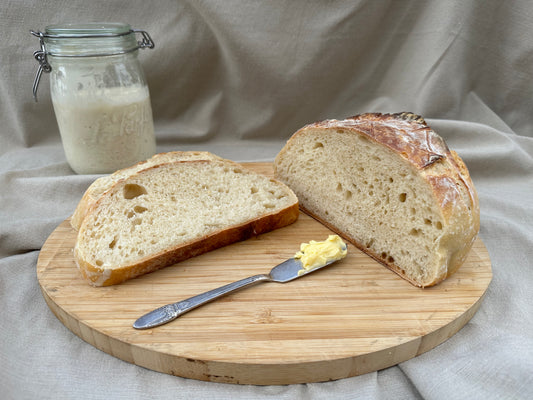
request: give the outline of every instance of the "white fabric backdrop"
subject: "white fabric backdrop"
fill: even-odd
[[[64,398],[176,398],[383,399],[387,398],[470,399],[533,398],[533,268],[533,121],[533,6],[528,0],[444,1],[243,1],[52,1],[3,1],[0,5],[0,281],[0,394],[5,399]],[[325,118],[340,118],[367,111],[420,113],[467,162],[481,200],[481,236],[491,255],[494,277],[480,310],[460,332],[430,352],[386,370],[334,382],[300,385],[259,387],[207,383],[170,376],[131,365],[98,350],[71,333],[49,310],[40,293],[35,268],[40,247],[56,226],[72,213],[84,190],[97,176],[75,175],[65,161],[50,100],[47,75],[42,77],[38,103],[32,102],[31,87],[37,64],[31,55],[39,43],[28,31],[54,23],[101,20],[123,21],[151,33],[157,48],[140,52],[150,88],[159,151],[191,149],[206,150],[239,161],[272,160],[288,137],[304,124]]]

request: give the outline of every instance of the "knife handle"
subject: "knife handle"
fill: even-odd
[[[264,274],[259,274],[234,282],[228,284],[175,303],[169,304],[152,311],[139,318],[132,326],[137,329],[146,329],[151,328],[165,324],[177,318],[187,312],[204,304],[228,294],[259,282],[272,280],[269,276]]]
[[[228,284],[194,296],[188,299],[173,304],[176,306],[178,314],[177,317],[189,311],[206,303],[226,295],[259,282],[269,280],[268,276],[261,274],[259,274],[234,282]]]

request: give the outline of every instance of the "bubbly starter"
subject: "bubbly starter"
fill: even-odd
[[[146,86],[137,85],[128,87],[116,87],[93,90],[82,90],[76,91],[70,95],[53,98],[53,104],[67,160],[74,171],[80,174],[88,174],[109,173],[134,164],[139,161],[149,158],[154,154],[156,149],[149,92]]]

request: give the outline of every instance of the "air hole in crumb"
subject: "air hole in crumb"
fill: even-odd
[[[103,262],[100,260],[96,260],[95,263],[98,267],[99,265],[99,267],[103,265]]]
[[[254,194],[258,193],[258,188],[256,187],[251,187],[251,193]]]
[[[406,201],[407,193],[401,193],[399,196],[399,201],[403,203],[404,202]]]
[[[117,241],[116,237],[108,244],[110,245],[108,245],[110,249],[114,249],[116,245]]]
[[[134,207],[134,211],[139,214],[143,213],[143,212],[147,211],[147,208],[142,206],[138,206],[140,205]]]
[[[335,131],[338,133],[344,133],[344,130],[338,129]]]
[[[353,194],[351,191],[347,190],[345,193],[345,199],[347,200],[351,199],[351,198]]]
[[[323,143],[319,142],[316,142],[313,147],[313,149],[322,148],[324,147]]]
[[[233,171],[235,173],[242,173],[242,170],[238,168],[234,168]]]
[[[271,209],[275,207],[276,206],[270,203],[266,203],[262,205],[265,207],[263,208]]]
[[[418,236],[420,232],[418,229],[414,228],[408,233],[413,236]]]
[[[146,189],[142,186],[137,184],[126,184],[123,189],[123,195],[125,199],[132,199],[140,196],[147,193]]]
[[[394,263],[394,258],[392,256],[388,256],[387,259],[388,262],[393,263]]]
[[[431,225],[432,223],[432,221],[430,219],[426,218],[424,220],[425,225]]]
[[[134,219],[132,223],[135,227],[135,225],[140,225],[142,222],[142,218],[138,218]]]
[[[436,227],[438,230],[442,230],[443,226],[441,222],[439,221],[437,221],[436,226]]]
[[[340,190],[341,192],[343,188],[341,183],[338,183],[336,189],[336,191],[340,192]]]
[[[388,254],[386,252],[382,252],[381,255],[382,258],[385,259],[386,259]]]

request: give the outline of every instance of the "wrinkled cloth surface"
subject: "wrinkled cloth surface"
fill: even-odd
[[[533,122],[533,8],[528,0],[444,1],[391,0],[387,1],[192,1],[14,1],[0,3],[0,247],[0,396],[4,399],[140,399],[149,396],[162,399],[265,399],[533,399]],[[99,350],[74,335],[52,314],[41,294],[35,269],[40,249],[52,230],[72,213],[86,188],[98,175],[76,175],[67,165],[50,99],[48,75],[42,77],[36,104],[30,92],[37,65],[31,53],[38,48],[38,40],[28,32],[56,22],[121,21],[149,32],[156,44],[155,50],[141,50],[139,56],[150,87],[158,150],[206,150],[237,161],[272,161],[290,135],[305,124],[327,118],[341,118],[369,111],[388,112],[411,111],[421,115],[466,162],[481,199],[481,237],[492,259],[493,278],[480,309],[463,329],[433,350],[385,370],[331,382],[277,386],[234,385],[204,382],[167,375],[129,364]]]

